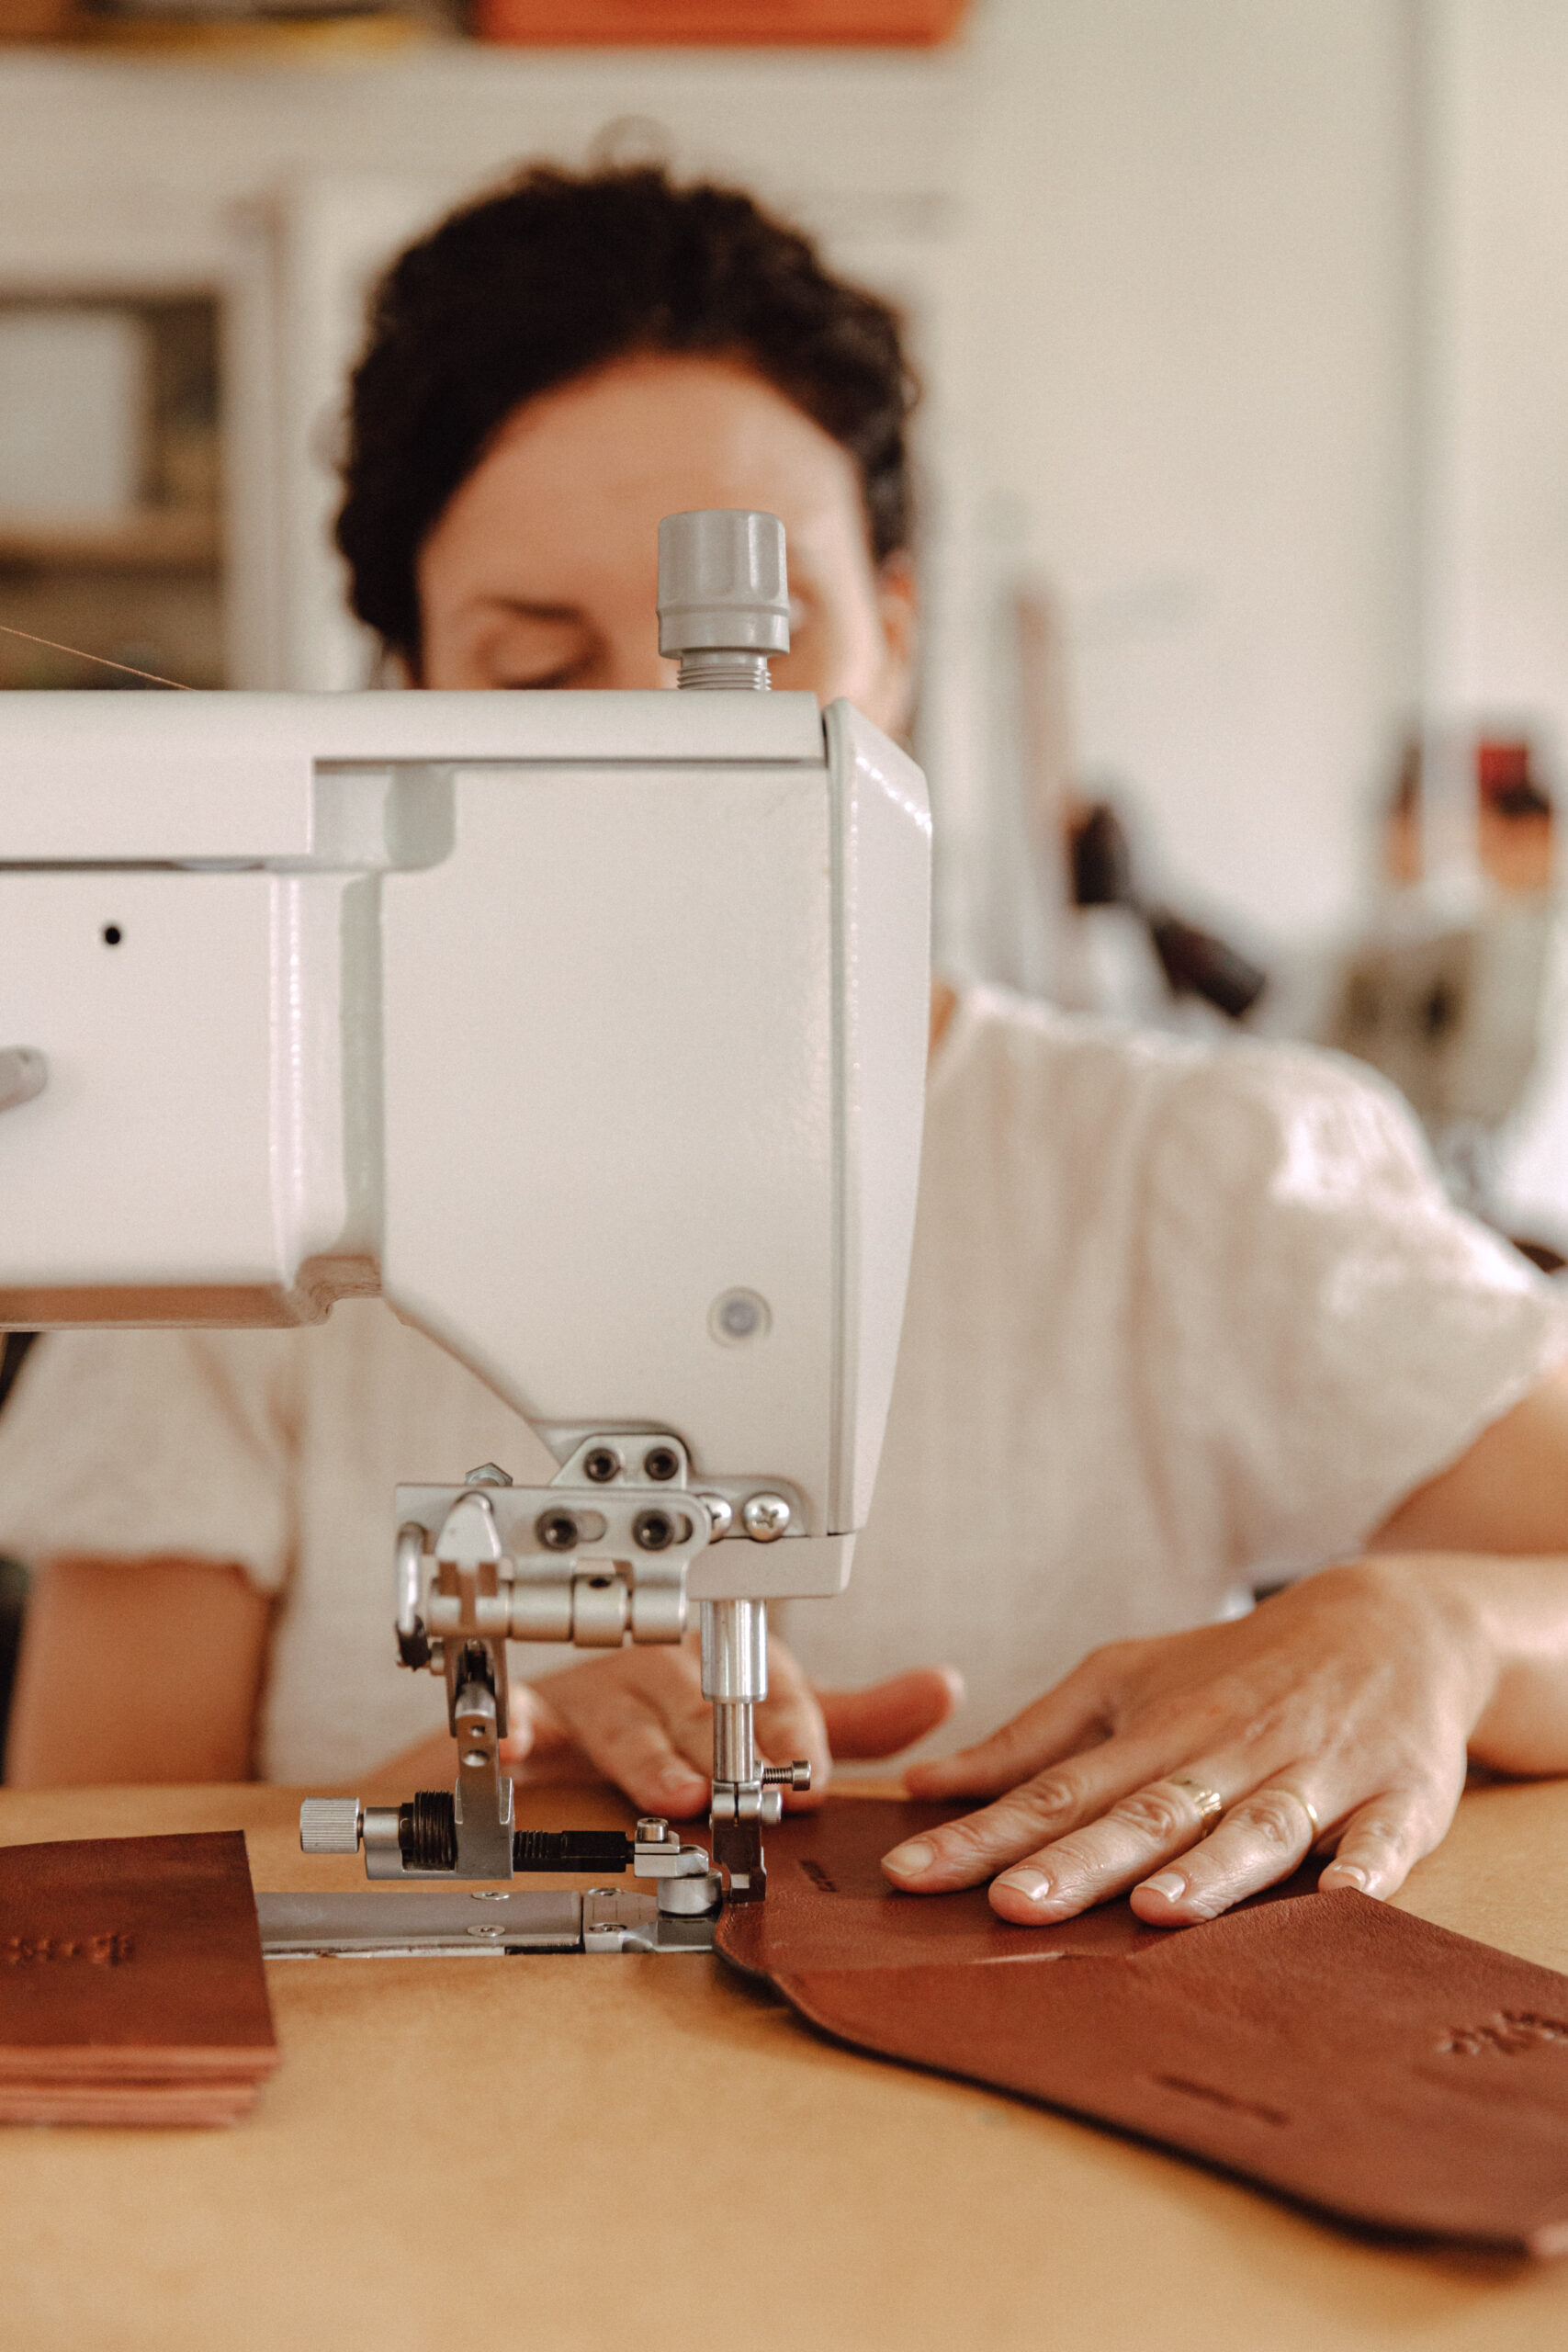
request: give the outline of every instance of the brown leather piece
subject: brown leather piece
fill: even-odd
[[[19,1845],[0,1850],[0,2121],[186,2125],[227,2122],[248,2109],[277,2059],[243,1835],[236,1832]]]
[[[1279,1891],[1199,1928],[1145,1928],[1122,1901],[1059,1928],[1012,1929],[994,1920],[982,1888],[952,1897],[907,1897],[873,1880],[878,1855],[956,1809],[841,1800],[768,1836],[769,1899],[726,1915],[718,1946],[735,1964],[766,1975],[811,2024],[855,2047],[996,2087],[1140,2134],[1358,2224],[1546,2256],[1568,2251],[1568,1979],[1356,1894]]]

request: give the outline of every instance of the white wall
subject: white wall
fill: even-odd
[[[1065,595],[1076,655],[1078,737],[1083,761],[1134,786],[1179,876],[1273,928],[1316,923],[1343,908],[1358,873],[1362,808],[1413,681],[1410,461],[1409,30],[1404,0],[999,0],[981,19],[972,102],[975,406],[987,483],[1021,502],[1027,553]]]
[[[1540,713],[1568,747],[1568,12],[1560,0],[1448,0],[1454,91],[1449,130],[1452,225],[1446,275],[1446,333],[1451,355],[1451,404],[1437,460],[1450,509],[1450,544],[1442,553],[1442,660],[1455,704],[1484,712]]]

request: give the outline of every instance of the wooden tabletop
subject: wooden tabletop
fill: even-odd
[[[878,2064],[827,2044],[707,1956],[536,1957],[502,1961],[282,1961],[268,1969],[284,2062],[252,2118],[226,2132],[0,2130],[0,2346],[52,2352],[455,2352],[511,2339],[533,2352],[616,2352],[635,2341],[695,2352],[1486,2352],[1568,2346],[1568,2269],[1390,2247],[1353,2237],[1183,2162],[970,2087]],[[1418,1870],[1402,1900],[1412,1911],[1551,1967],[1568,1969],[1568,1782],[1473,1792],[1445,1847]],[[290,1792],[251,1788],[0,1793],[0,1841],[243,1826],[258,1889],[363,1885],[357,1863],[300,1857]],[[606,1797],[534,1792],[519,1802],[525,1824],[617,1819]]]

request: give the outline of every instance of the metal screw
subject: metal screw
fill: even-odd
[[[637,1843],[653,1844],[667,1842],[672,1834],[669,1821],[664,1817],[640,1816],[636,1825],[636,1839]]]
[[[674,1528],[669,1516],[661,1511],[647,1511],[638,1515],[633,1525],[634,1541],[644,1551],[656,1552],[668,1548],[673,1537]]]
[[[650,1448],[644,1456],[643,1468],[645,1476],[654,1483],[664,1483],[677,1477],[681,1467],[680,1456],[671,1446],[660,1445]]]
[[[578,1544],[580,1531],[576,1518],[568,1511],[555,1510],[543,1513],[536,1523],[536,1533],[542,1547],[556,1552],[571,1551]]]
[[[585,1456],[582,1465],[584,1475],[590,1482],[600,1484],[608,1483],[615,1477],[622,1466],[620,1456],[610,1447],[596,1447]]]
[[[807,1759],[795,1759],[788,1765],[763,1768],[762,1778],[764,1785],[788,1787],[798,1792],[808,1791],[811,1785],[811,1765]]]
[[[484,1486],[508,1487],[513,1484],[511,1476],[494,1463],[486,1463],[468,1472],[464,1482],[468,1486]]]
[[[707,1507],[711,1528],[710,1542],[717,1542],[728,1534],[733,1525],[735,1517],[734,1508],[728,1498],[718,1494],[704,1491],[695,1498]]]
[[[764,1492],[751,1496],[743,1506],[742,1520],[747,1534],[755,1542],[771,1543],[784,1535],[790,1524],[791,1508],[787,1500],[777,1494]]]

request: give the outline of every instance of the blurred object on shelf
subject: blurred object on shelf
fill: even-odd
[[[33,524],[10,513],[0,513],[0,573],[45,568],[62,571],[186,572],[211,570],[220,560],[220,537],[216,508],[148,508],[126,515],[122,521],[95,525],[70,520],[55,525]]]
[[[1503,891],[1512,893],[1541,891],[1551,886],[1553,865],[1553,806],[1551,792],[1539,775],[1540,753],[1529,739],[1512,736],[1506,738],[1483,737],[1461,750],[1462,769],[1473,781],[1474,847],[1479,868]],[[1389,882],[1401,886],[1417,883],[1431,870],[1427,848],[1422,790],[1424,754],[1419,737],[1411,737],[1404,745],[1388,809],[1383,845],[1383,866]]]
[[[1351,952],[1342,969],[1325,1042],[1371,1064],[1398,1085],[1419,1114],[1445,1164],[1472,1151],[1475,1139],[1498,1128],[1517,1106],[1534,1068],[1555,910],[1543,894],[1528,902],[1496,905],[1464,925],[1429,920],[1424,908],[1397,909]]]
[[[978,881],[979,933],[984,944],[983,976],[1030,995],[1054,1000],[1060,996],[1061,963],[1069,903],[1064,839],[1073,761],[1067,643],[1058,606],[1049,590],[1036,580],[1017,577],[1011,548],[1000,550],[1001,580],[987,599],[986,635],[988,688],[985,751],[987,777],[987,815]]]
[[[195,685],[223,685],[223,535],[217,300],[200,296],[43,300],[0,298],[0,622],[28,636],[0,635],[0,688],[117,688],[137,684],[63,648]]]
[[[1384,815],[1381,849],[1386,898],[1369,929],[1337,960],[1320,1040],[1370,1063],[1401,1089],[1422,1121],[1450,1191],[1461,1204],[1513,1235],[1528,1233],[1527,1253],[1553,1255],[1568,1237],[1568,1151],[1549,1150],[1548,1182],[1520,1181],[1521,1167],[1540,1158],[1541,1121],[1554,1136],[1568,1116],[1568,1000],[1564,997],[1562,918],[1553,888],[1555,811],[1538,745],[1519,733],[1467,736],[1450,748],[1461,804],[1447,813],[1473,853],[1467,865],[1437,870],[1422,782],[1427,763],[1418,738],[1406,742]]]
[[[124,308],[19,304],[0,311],[0,530],[14,521],[73,527],[90,524],[123,526],[141,498],[149,364],[148,338],[141,318]]]
[[[986,634],[989,668],[988,818],[980,931],[985,945],[984,977],[1074,1010],[1176,1029],[1221,1017],[1232,1023],[1249,1015],[1269,985],[1266,971],[1222,938],[1173,910],[1134,869],[1139,864],[1123,814],[1111,800],[1079,785],[1073,728],[1071,646],[1059,601],[1039,579],[1016,569],[1016,516],[1001,512],[993,521],[1000,580],[990,602]]]
[[[381,0],[99,0],[60,15],[47,37],[87,49],[174,57],[190,56],[201,62],[325,62],[371,56],[460,31],[460,0],[410,0],[403,7],[389,7]]]
[[[1147,981],[1138,974],[1156,975],[1169,999],[1204,1002],[1232,1023],[1243,1021],[1258,1003],[1269,985],[1269,973],[1224,939],[1148,898],[1135,881],[1133,844],[1114,804],[1100,800],[1077,804],[1071,820],[1069,837],[1073,905],[1079,912],[1076,927],[1086,946],[1094,938],[1089,959],[1100,985],[1077,988],[1074,1001],[1084,1000],[1084,1008],[1158,1019],[1158,1005],[1148,1001]],[[1111,944],[1123,983],[1140,989],[1143,1001],[1115,1001],[1111,985]]]
[[[0,43],[53,41],[68,34],[77,13],[72,0],[0,0]]]
[[[931,47],[953,36],[966,12],[967,0],[474,0],[473,28],[482,39],[515,46],[853,46]]]

